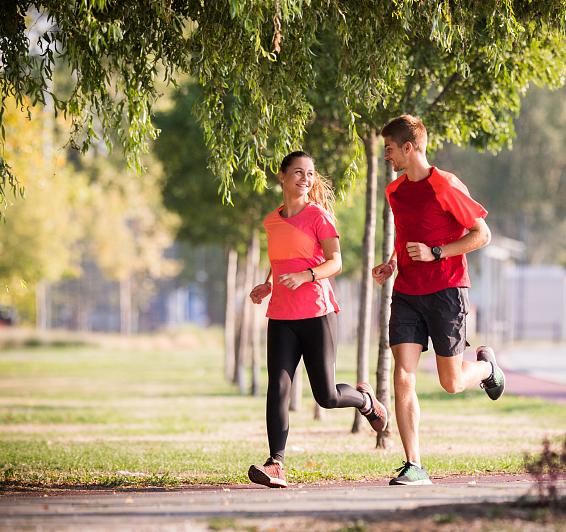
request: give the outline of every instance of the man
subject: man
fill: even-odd
[[[477,361],[463,361],[463,353],[466,346],[466,317],[469,307],[467,289],[470,285],[465,254],[488,244],[492,235],[484,219],[488,211],[471,198],[465,185],[454,175],[431,166],[426,157],[427,133],[421,119],[408,115],[402,115],[388,123],[382,130],[385,146],[385,159],[391,162],[396,172],[404,170],[403,174],[387,187],[386,195],[393,212],[396,230],[395,250],[389,261],[374,268],[373,277],[380,285],[397,270],[392,300],[389,338],[395,362],[394,379],[396,418],[406,457],[398,477],[391,480],[390,484],[416,485],[431,484],[428,474],[422,467],[419,446],[419,429],[420,409],[415,387],[417,366],[422,351],[427,351],[430,336],[436,355],[436,362],[441,385],[448,393],[457,393],[476,385],[481,385],[492,400],[498,399],[504,391],[504,374],[498,366],[493,350],[485,345],[476,348]]]

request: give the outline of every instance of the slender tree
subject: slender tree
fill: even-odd
[[[377,166],[378,158],[378,135],[374,129],[370,129],[364,138],[364,142],[367,165],[366,196],[362,264],[362,271],[358,328],[357,371],[357,382],[367,381],[369,377],[369,357],[371,330],[371,323],[373,296],[373,282],[371,270],[374,265],[376,231],[378,170]],[[356,411],[352,428],[352,432],[359,432],[363,417]]]
[[[225,329],[224,336],[225,346],[224,371],[226,380],[231,380],[234,374],[235,367],[236,327],[236,287],[238,254],[236,248],[230,247],[227,253],[226,292],[225,319]]]
[[[379,313],[379,336],[378,359],[376,375],[377,388],[376,392],[378,400],[384,404],[391,420],[391,396],[390,392],[391,358],[388,330],[388,326],[391,312],[390,307],[391,303],[394,278],[390,277],[382,286]],[[394,246],[394,228],[392,211],[388,203],[384,201],[382,219],[383,223],[382,262],[387,262],[392,254]],[[381,448],[390,447],[391,425],[389,424],[384,430],[377,434],[376,447]],[[384,161],[385,170],[384,175],[384,188],[393,181],[395,176],[392,166],[389,161]]]

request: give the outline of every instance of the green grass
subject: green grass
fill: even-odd
[[[218,331],[210,331],[190,349],[170,348],[161,350],[99,347],[88,345],[41,345],[0,350],[0,484],[7,487],[101,486],[175,486],[198,483],[247,483],[246,473],[250,463],[263,461],[268,453],[264,417],[265,369],[262,373],[263,386],[260,397],[241,396],[223,379],[221,337]],[[523,472],[523,453],[540,451],[540,443],[545,436],[557,441],[563,437],[566,407],[539,400],[507,396],[501,401],[491,402],[480,389],[453,397],[442,391],[435,376],[421,372],[418,382],[422,413],[421,444],[425,465],[434,476],[496,472]],[[291,482],[388,478],[402,461],[402,448],[395,430],[392,449],[385,451],[374,450],[375,437],[368,427],[354,436],[349,430],[354,416],[351,409],[328,411],[318,423],[311,418],[314,404],[306,378],[302,409],[291,414],[291,428],[287,450],[287,472]],[[354,382],[355,350],[350,346],[341,346],[337,368],[337,381]]]

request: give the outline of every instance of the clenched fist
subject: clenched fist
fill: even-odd
[[[381,286],[388,278],[392,276],[396,268],[397,264],[395,260],[392,260],[387,263],[380,264],[372,269],[372,275],[375,281]]]
[[[267,282],[260,284],[253,288],[249,295],[251,299],[254,304],[260,304],[264,298],[270,294],[272,290],[272,286],[270,282]]]
[[[430,247],[423,243],[413,242],[407,242],[406,247],[410,257],[414,261],[431,262],[435,260]]]

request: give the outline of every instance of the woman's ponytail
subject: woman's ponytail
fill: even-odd
[[[327,211],[334,216],[334,212],[335,194],[330,179],[322,175],[315,171],[315,177],[313,185],[308,194],[309,201],[316,203],[322,207]]]

